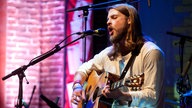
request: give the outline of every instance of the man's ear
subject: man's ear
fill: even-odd
[[[131,21],[129,17],[128,16],[127,23],[130,24],[131,24]]]

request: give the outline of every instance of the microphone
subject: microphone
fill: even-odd
[[[106,34],[107,34],[107,30],[103,28],[99,28],[95,30],[89,30],[81,32],[77,32],[76,34],[80,35],[84,34],[82,35],[91,35],[98,36],[102,36]]]

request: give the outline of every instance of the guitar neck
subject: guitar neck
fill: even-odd
[[[120,80],[111,84],[110,89],[110,90],[114,90],[121,87],[125,85],[125,83],[130,82],[128,81],[130,80],[126,80],[126,82],[125,81],[123,78],[122,80]],[[95,91],[94,97],[95,96],[99,96],[97,97],[102,96],[102,90],[105,88],[97,88]]]
[[[126,85],[125,84],[125,83],[129,83],[131,81],[127,80],[125,82],[125,79],[121,79],[123,80],[120,80],[111,84],[110,89],[111,90],[113,90],[119,88]]]

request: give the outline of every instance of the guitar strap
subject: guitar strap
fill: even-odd
[[[124,78],[129,68],[133,63],[136,57],[140,52],[141,47],[142,49],[143,44],[139,44],[141,45],[137,45],[135,49],[133,50],[131,54],[132,54],[131,57],[125,67],[120,77],[120,80]]]

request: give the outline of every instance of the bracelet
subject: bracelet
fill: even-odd
[[[75,80],[77,81],[74,81],[72,88],[74,89],[75,88],[78,86],[82,87],[81,82],[80,80]]]
[[[81,89],[82,91],[82,87],[76,87],[72,89],[74,90],[73,91],[77,89]]]
[[[77,83],[75,84],[74,85],[72,88],[74,92],[75,89],[82,89],[83,88],[81,84]]]
[[[81,81],[80,80],[75,80],[77,81],[74,81],[72,88],[76,83],[77,85],[77,83],[81,85]]]

